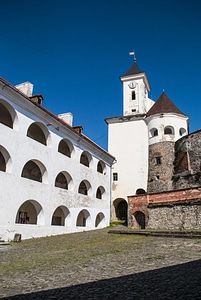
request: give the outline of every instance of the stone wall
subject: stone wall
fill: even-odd
[[[186,189],[174,191],[169,191],[158,193],[140,195],[130,196],[128,198],[128,227],[140,228],[134,215],[138,212],[140,212],[144,215],[145,221],[145,228],[162,229],[201,229],[201,187],[197,188]]]
[[[174,147],[175,143],[173,142],[167,141],[163,141],[149,146],[149,167],[147,193],[160,192],[166,191],[168,190],[172,190],[172,182],[173,170],[174,164],[173,164],[175,156],[174,155]]]
[[[193,202],[180,203],[182,202],[168,204],[156,205],[152,204],[148,206],[148,210],[149,218],[147,228],[158,229],[174,229],[174,230],[201,229],[201,199]]]
[[[174,175],[172,179],[172,188],[175,190],[184,188],[188,188],[201,186],[201,129],[195,132],[178,140],[175,144],[175,152],[174,171]]]

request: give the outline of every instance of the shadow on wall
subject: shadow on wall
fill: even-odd
[[[201,278],[201,260],[198,260],[182,264],[163,268],[129,275],[82,284],[77,285],[64,288],[60,288],[26,294],[13,296],[0,299],[8,299],[12,300],[27,299],[31,300],[40,299],[116,299],[140,299],[138,300],[147,299],[153,300],[154,299],[183,299],[181,300],[190,299],[188,300],[197,299],[201,299],[201,290],[200,286]]]

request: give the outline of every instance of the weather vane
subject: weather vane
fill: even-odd
[[[135,52],[133,51],[128,53],[130,54],[128,55],[133,55],[133,59],[135,63],[136,61],[136,59]]]

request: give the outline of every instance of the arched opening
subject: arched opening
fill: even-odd
[[[140,211],[136,211],[138,212],[135,212],[134,216],[138,226],[140,229],[145,229],[145,214]]]
[[[102,199],[104,192],[105,194],[105,189],[101,186],[97,188],[96,194],[96,198],[98,199]]]
[[[88,152],[84,151],[81,155],[80,159],[80,163],[86,166],[87,167],[89,167],[91,159],[91,156]]]
[[[40,204],[36,201],[32,200],[28,200],[22,204],[18,210],[16,218],[16,223],[23,224],[37,224],[38,222],[38,217],[40,213],[41,215],[42,209],[42,208]]]
[[[113,204],[114,204],[115,212],[115,218],[118,220],[125,221],[125,225],[127,225],[128,205],[126,201],[124,199],[120,198],[118,199],[116,199]]]
[[[0,123],[4,124],[6,126],[11,127],[9,128],[13,129],[13,120],[11,115],[8,109],[1,103],[0,104]]]
[[[173,135],[174,133],[174,128],[171,126],[167,126],[164,128],[164,132],[165,136],[166,134],[170,135]]]
[[[186,130],[184,128],[180,128],[179,131],[179,135],[182,136],[186,135]]]
[[[102,199],[102,194],[100,188],[98,188],[96,192],[96,198],[98,199]]]
[[[85,180],[81,182],[78,189],[78,193],[85,195],[88,195],[88,193],[91,187],[88,181]]]
[[[2,146],[0,146],[0,171],[4,172],[11,173],[11,169],[12,163],[11,158],[9,154],[6,149]]]
[[[136,195],[145,194],[146,194],[146,191],[144,189],[140,188],[136,190]]]
[[[153,127],[150,131],[150,137],[153,137],[158,136],[158,129],[154,128]]]
[[[51,225],[56,226],[65,226],[70,224],[67,224],[68,219],[70,222],[70,213],[67,207],[65,206],[60,206],[56,208],[52,216]]]
[[[54,212],[52,218],[52,220],[51,225],[62,226],[64,226],[65,220],[65,218],[63,210],[62,211],[61,207],[58,207]]]
[[[71,141],[66,140],[62,139],[64,140],[61,140],[58,146],[58,152],[59,152],[66,156],[70,158],[71,156],[71,154],[73,150],[73,145],[69,142]]]
[[[76,226],[80,226],[85,227],[89,224],[88,223],[90,215],[88,211],[84,209],[85,210],[80,211],[80,212],[77,218]]]
[[[0,151],[0,171],[5,172],[6,170],[6,162],[4,157],[2,153]]]
[[[22,171],[22,172],[21,176],[25,178],[40,182],[42,182],[42,174],[40,169],[36,162],[35,162],[31,160],[27,162],[24,167]]]
[[[102,173],[102,175],[105,169],[105,165],[103,161],[99,161],[97,165],[97,172]]]
[[[58,174],[55,180],[55,186],[63,189],[68,189],[68,183],[66,178],[64,174],[62,172]]]
[[[104,227],[105,223],[105,217],[103,213],[102,212],[100,213],[96,216],[95,225],[95,227]]]
[[[40,127],[37,123],[34,123],[30,125],[27,132],[27,136],[36,141],[44,145],[47,145],[47,139],[43,129],[41,127],[42,127],[40,123]]]

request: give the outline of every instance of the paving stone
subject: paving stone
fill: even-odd
[[[117,234],[108,234],[108,228],[94,231],[71,234],[48,238],[26,240],[6,246],[0,247],[1,258],[0,277],[0,299],[20,300],[27,299],[33,300],[38,299],[119,299],[197,299],[201,298],[200,284],[201,280],[201,239],[137,236]]]

